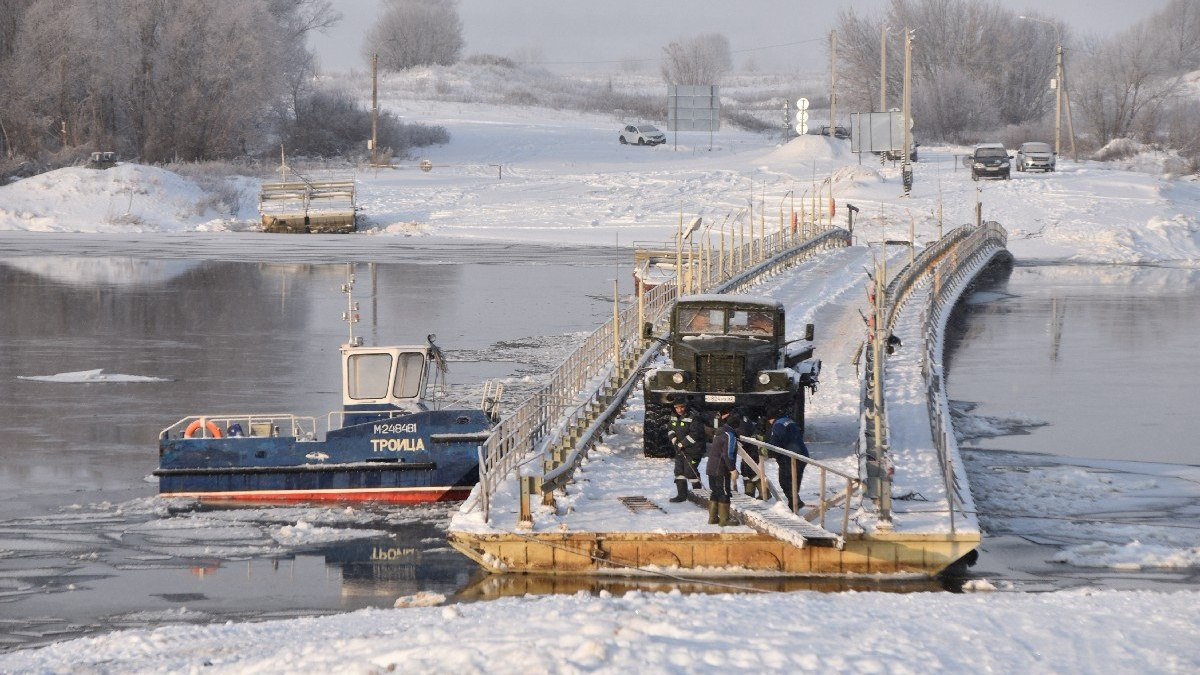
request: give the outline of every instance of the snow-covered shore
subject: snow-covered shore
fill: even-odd
[[[1081,591],[1041,594],[933,594],[847,593],[685,594],[669,592],[507,598],[488,602],[421,607],[441,600],[437,596],[400,599],[405,609],[360,611],[342,615],[287,621],[134,630],[0,656],[0,671],[48,673],[361,673],[408,672],[569,673],[800,672],[911,673],[919,672],[1090,673],[1194,672],[1200,665],[1200,653],[1195,648],[1200,609],[1196,593]]]

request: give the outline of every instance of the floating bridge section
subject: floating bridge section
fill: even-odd
[[[311,181],[302,179],[297,181],[261,184],[260,193],[260,213],[264,231],[276,233],[350,233],[356,230],[357,214],[355,182],[351,179],[343,180]]]
[[[798,516],[741,498],[732,510],[754,531],[741,528],[718,532],[701,524],[697,531],[664,531],[648,523],[645,532],[539,529],[534,514],[559,511],[555,497],[565,495],[591,451],[623,409],[641,374],[658,356],[659,345],[643,340],[640,325],[661,321],[680,292],[710,293],[737,292],[831,248],[847,247],[852,241],[849,231],[817,222],[789,232],[781,220],[779,232],[731,249],[729,256],[688,257],[676,278],[645,292],[634,306],[614,310],[614,318],[595,332],[551,375],[549,383],[502,421],[480,448],[480,481],[450,526],[450,544],[492,572],[616,574],[645,574],[647,566],[687,569],[691,574],[744,572],[792,575],[935,574],[971,553],[980,542],[965,474],[951,433],[941,367],[942,333],[954,303],[985,265],[1006,253],[1004,229],[995,223],[959,228],[927,247],[883,287],[881,274],[862,373],[858,478],[846,477],[845,491],[826,494],[825,472],[820,463],[820,503]],[[894,479],[904,481],[909,460],[936,479],[944,494],[919,517],[897,512],[890,503]],[[927,394],[925,410],[916,415],[893,400],[888,387],[898,388],[919,377]],[[886,355],[889,336],[898,336],[905,346],[895,358]],[[842,525],[836,533],[823,525],[827,511]],[[922,437],[912,432],[914,416],[929,431]],[[693,491],[693,500],[704,502],[704,491]],[[663,511],[650,502],[647,512]]]

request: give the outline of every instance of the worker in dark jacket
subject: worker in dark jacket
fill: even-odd
[[[719,425],[712,442],[708,446],[706,469],[710,488],[709,519],[708,523],[723,526],[730,524],[729,511],[732,484],[736,477],[737,432],[741,422],[740,416],[732,410],[725,410],[718,416]]]
[[[771,427],[769,444],[808,458],[809,453],[803,439],[803,431],[799,424],[788,415],[782,414],[770,418]],[[795,487],[798,491],[806,464],[800,461],[779,453],[772,453],[778,465],[778,477],[781,489],[787,497],[789,510],[795,512],[797,508],[804,506],[804,502],[793,495],[793,461],[796,465]]]
[[[675,452],[674,477],[677,494],[668,501],[679,503],[687,499],[689,480],[694,488],[701,488],[698,466],[705,453],[705,433],[704,424],[699,417],[689,410],[685,402],[675,402],[667,426],[667,436]]]
[[[743,482],[743,491],[749,497],[765,500],[770,497],[765,493],[760,494],[762,484],[755,469],[755,465],[741,458],[740,471]],[[742,423],[738,432],[740,436],[753,438],[760,441],[765,440],[764,435],[761,431],[759,420],[751,417],[749,413],[742,417]],[[760,453],[756,447],[747,447],[748,454],[753,457],[758,457]]]

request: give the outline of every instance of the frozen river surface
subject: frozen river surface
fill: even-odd
[[[443,541],[449,506],[391,510],[279,508],[220,511],[169,509],[153,497],[156,433],[185,414],[206,411],[290,411],[319,417],[339,406],[337,348],[345,338],[343,282],[347,265],[331,261],[319,238],[301,238],[282,250],[256,245],[242,251],[227,237],[192,235],[122,242],[98,237],[92,256],[60,255],[52,240],[18,238],[0,261],[0,383],[0,551],[0,645],[9,648],[128,626],[294,616],[388,606],[397,598],[427,591],[465,599],[508,593],[577,590],[569,585],[528,586],[485,576]],[[1064,547],[1096,545],[1100,528],[1081,528],[1075,538],[1016,512],[1028,506],[1003,495],[1037,487],[1021,480],[1050,477],[1070,491],[1090,490],[1087,483],[1063,479],[1079,473],[1120,478],[1127,469],[1094,468],[1030,454],[1195,464],[1183,444],[1188,374],[1198,372],[1197,353],[1179,343],[1200,328],[1197,273],[1149,267],[1023,266],[972,296],[949,349],[949,392],[957,404],[977,500],[992,536],[984,545],[987,577],[1035,587],[1193,585],[1190,574],[1122,574],[1069,567],[1049,559]],[[485,378],[503,379],[513,400],[536,385],[581,339],[610,315],[613,278],[629,293],[628,250],[390,239],[382,249],[354,244],[338,253],[353,261],[362,320],[357,330],[370,343],[420,343],[433,332],[450,357],[453,392],[464,394]],[[1152,530],[1179,517],[1196,516],[1195,490],[1170,490],[1171,469],[1154,469],[1160,498],[1135,517]],[[31,379],[94,370],[148,381],[50,381]],[[1103,411],[1087,392],[1100,387],[1129,391]],[[894,590],[935,590],[943,586],[924,582],[893,586]],[[1101,507],[1075,516],[1115,519]]]

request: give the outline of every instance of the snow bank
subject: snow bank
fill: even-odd
[[[674,593],[631,592],[621,597],[585,595],[501,599],[492,602],[364,611],[312,619],[133,630],[0,655],[0,670],[7,672],[220,673],[273,672],[305,673],[438,672],[528,673],[533,672],[845,672],[1186,672],[1200,668],[1200,653],[1195,648],[1196,625],[1200,624],[1200,593],[1103,592],[927,594],[843,593],[773,593],[753,595]],[[400,599],[415,606],[437,601],[436,597]]]
[[[152,166],[124,163],[107,170],[72,167],[55,170],[0,187],[0,230],[25,230],[41,232],[170,232],[227,230],[231,224],[247,217],[245,202],[250,201],[256,209],[254,180],[242,178],[230,178],[246,193],[236,213],[220,212],[220,199],[193,181],[170,171]]]

